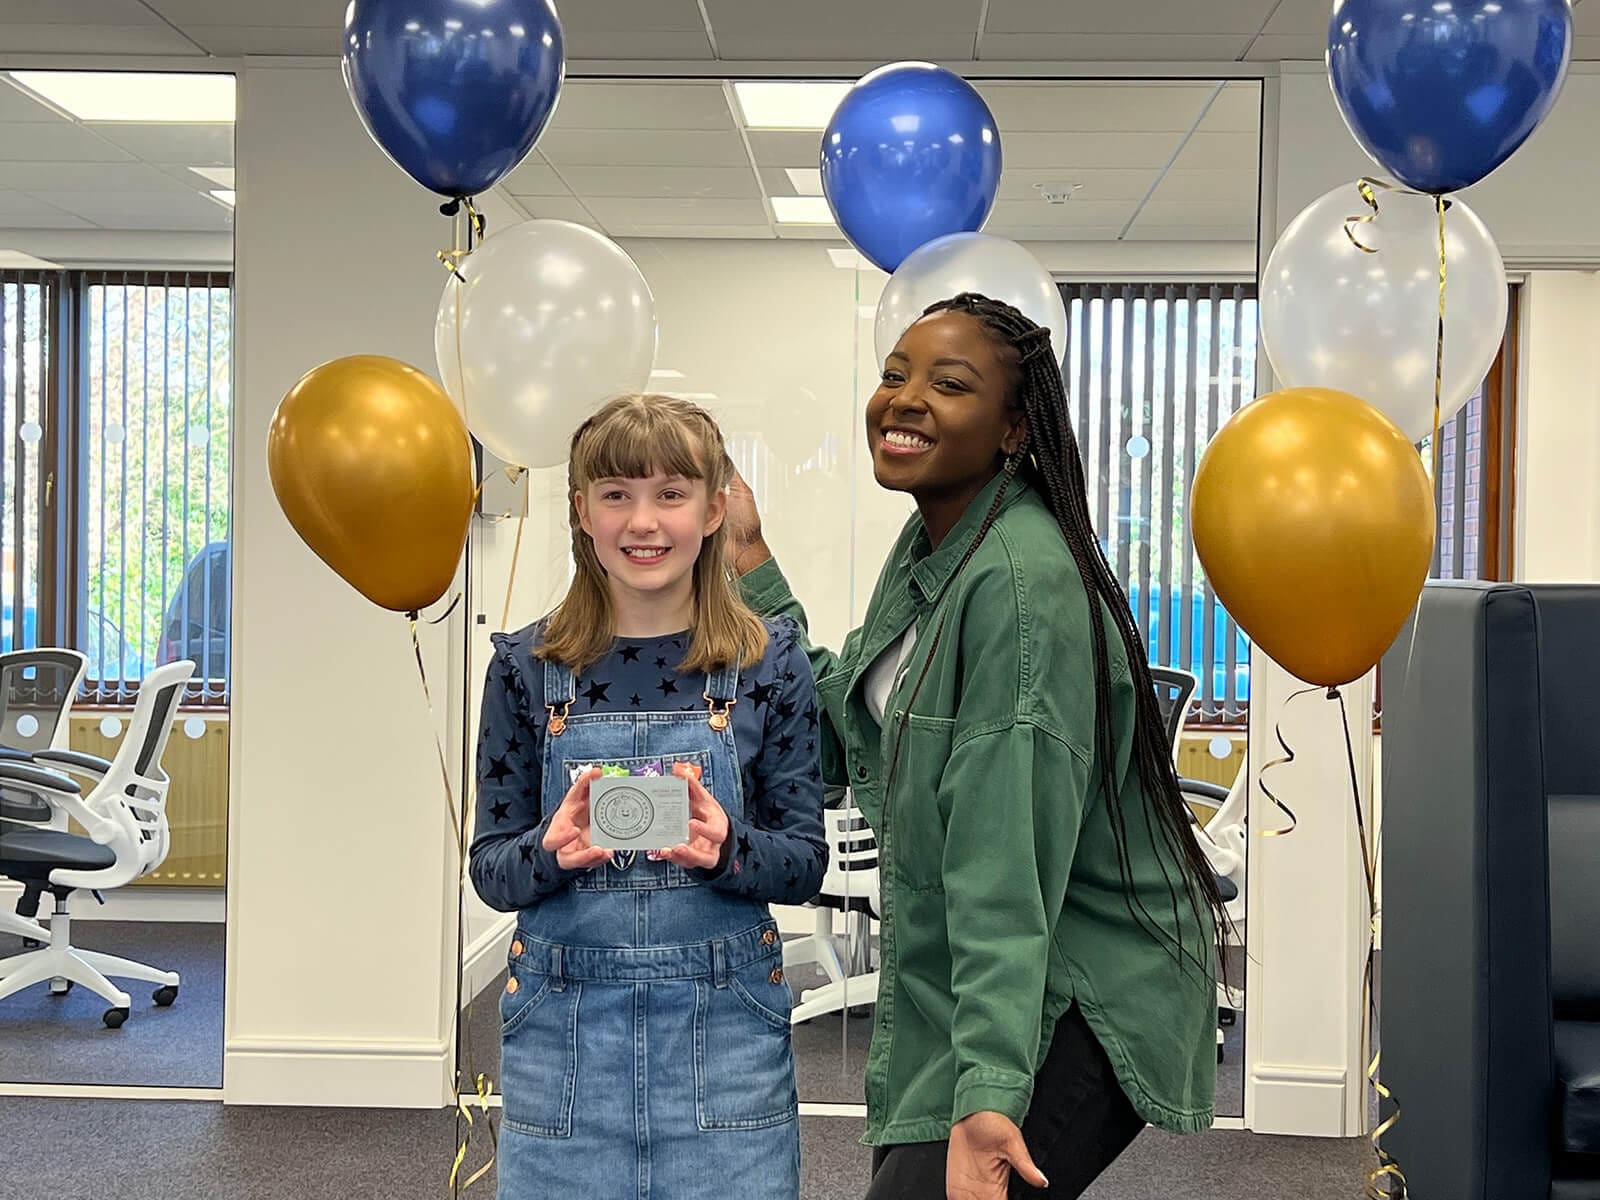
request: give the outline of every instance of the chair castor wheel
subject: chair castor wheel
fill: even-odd
[[[174,985],[167,985],[159,988],[153,994],[154,1003],[159,1007],[170,1007],[175,1001],[178,994],[178,987]]]
[[[44,943],[36,939],[25,937],[21,939],[22,949],[26,951],[38,950],[43,948]]]
[[[57,977],[50,980],[49,985],[50,993],[54,996],[65,996],[71,991],[74,985],[73,980]]]
[[[1220,1024],[1226,1027],[1231,1027],[1235,1025],[1237,1021],[1237,1012],[1230,1008],[1220,1008],[1218,1012],[1218,1020]]]
[[[105,1011],[103,1018],[105,1025],[110,1029],[120,1029],[129,1017],[129,1009],[124,1007],[115,1007]]]

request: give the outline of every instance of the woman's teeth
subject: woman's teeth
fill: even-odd
[[[902,449],[919,450],[931,447],[934,443],[929,439],[914,434],[896,430],[891,430],[884,435],[884,439],[887,444]]]

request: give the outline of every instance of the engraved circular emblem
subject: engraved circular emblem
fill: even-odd
[[[593,808],[594,825],[608,838],[622,840],[636,838],[648,829],[654,817],[653,804],[642,791],[631,787],[617,787],[608,791]]]

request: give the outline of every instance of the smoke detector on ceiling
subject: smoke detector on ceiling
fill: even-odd
[[[1054,205],[1064,205],[1084,185],[1080,183],[1035,183],[1033,187],[1047,203]]]

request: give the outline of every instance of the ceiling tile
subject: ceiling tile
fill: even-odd
[[[92,228],[91,223],[20,192],[0,191],[0,228],[21,229],[75,229]]]
[[[225,231],[232,226],[232,210],[208,197],[193,192],[164,195],[145,193],[112,194],[102,191],[33,193],[37,199],[105,228],[136,230]]]
[[[1077,166],[1104,168],[1164,167],[1183,141],[1183,134],[1175,132],[1150,133],[1036,133],[1002,134],[1006,169],[1044,169],[1069,174]]]
[[[765,222],[767,217],[765,208],[759,199],[737,200],[698,200],[647,198],[601,198],[586,199],[586,206],[594,217],[609,228],[615,225],[745,225]]]
[[[579,0],[560,7],[563,30],[569,41],[573,35],[583,33],[606,33],[618,30],[630,30],[645,34],[692,31],[703,33],[704,23],[696,0]]]
[[[1059,0],[991,0],[985,28],[988,33],[1107,33],[1140,34],[1154,29],[1173,34],[1257,33],[1274,6],[1275,0],[1118,0],[1114,3],[1097,2],[1076,3]]]
[[[583,32],[567,30],[565,40],[569,63],[587,60],[677,60],[696,61],[713,59],[711,45],[703,30],[691,32]]]
[[[108,141],[146,162],[195,166],[234,166],[234,128],[232,124],[184,124],[142,125],[97,124],[87,127]]]
[[[1324,59],[1326,48],[1326,36],[1321,34],[1304,34],[1300,35],[1263,35],[1256,40],[1246,56],[1246,61],[1320,61]]]
[[[729,60],[796,61],[867,61],[890,62],[904,60],[966,61],[972,58],[974,36],[971,32],[942,34],[925,32],[926,28],[919,20],[914,25],[915,32],[856,32],[845,26],[818,26],[835,32],[799,32],[791,34],[718,34],[718,48],[721,58]],[[795,5],[793,11],[808,11]]]
[[[6,77],[0,75],[0,125],[13,122],[54,123],[59,124],[67,123],[68,119],[22,90]],[[4,26],[0,24],[0,31],[4,30]]]
[[[1259,138],[1255,134],[1197,132],[1188,139],[1182,151],[1172,165],[1180,169],[1211,170],[1222,169],[1235,171],[1253,178],[1258,174]]]
[[[1259,187],[1257,173],[1218,169],[1174,169],[1166,172],[1152,196],[1152,200],[1196,202],[1229,202],[1248,205],[1253,213],[1258,201]]]
[[[597,224],[595,217],[582,203],[569,197],[531,197],[525,199],[523,204],[532,218],[562,220],[588,226]]]
[[[1026,131],[1188,131],[1217,87],[1209,82],[1166,85],[1157,83],[1104,82],[1059,83],[977,83],[976,87],[987,102],[1004,136]]]
[[[774,236],[771,227],[765,224],[714,225],[696,226],[637,224],[623,223],[607,227],[607,233],[614,238],[699,238],[752,240],[759,239],[770,240]]]
[[[1252,35],[1244,33],[1220,34],[1169,35],[1149,33],[1142,35],[1108,34],[990,33],[981,38],[979,59],[1001,61],[1161,62],[1168,61],[1212,62],[1234,61],[1244,50]]]
[[[765,130],[749,132],[751,151],[757,164],[762,167],[795,167],[816,168],[820,163],[821,131],[777,131]]]
[[[1161,228],[1198,227],[1216,228],[1240,226],[1253,227],[1256,220],[1256,205],[1225,202],[1204,202],[1185,199],[1153,200],[1140,210],[1135,222],[1135,227],[1157,227]]]
[[[1332,5],[1329,0],[1282,0],[1262,30],[1265,35],[1313,35],[1325,42],[1329,27]]]
[[[982,0],[842,0],[811,0],[806,5],[738,0],[703,0],[724,57],[731,57],[724,40],[731,35],[765,36],[771,49],[777,49],[788,37],[811,35],[820,30],[837,30],[841,35],[895,33],[912,42],[924,33],[964,35],[970,47],[981,16]],[[915,57],[908,52],[891,56],[890,62]],[[857,54],[848,57],[858,59],[873,56]]]
[[[754,174],[749,167],[702,167],[668,166],[633,167],[597,166],[574,166],[563,169],[562,176],[575,194],[584,197],[634,197],[736,199],[759,198],[761,194]]]
[[[1144,198],[1159,178],[1160,167],[1151,166],[1139,168],[1115,169],[1099,168],[1009,168],[1002,173],[998,199],[1045,203],[1041,198],[1039,184],[1054,190],[1077,185],[1070,202],[1089,201],[1136,201]]]
[[[50,192],[88,192],[121,193],[136,192],[159,193],[192,192],[216,186],[195,175],[188,184],[150,165],[143,163],[0,162],[0,187],[37,193]],[[0,128],[0,145],[4,140],[4,130]]]
[[[1574,3],[1574,25],[1577,35],[1591,35],[1600,34],[1600,5],[1591,0],[1582,0]]]
[[[544,157],[557,168],[594,165],[671,166],[685,165],[726,166],[749,165],[742,138],[735,132],[685,131],[654,131],[648,132],[612,130],[580,131],[551,130],[541,139],[539,147]]]
[[[1064,204],[1052,205],[1041,200],[1025,201],[997,201],[989,219],[989,223],[1010,228],[1051,228],[1092,226],[1097,227],[1121,226],[1132,216],[1138,200],[1116,201],[1082,201],[1074,199]]]
[[[186,32],[210,54],[221,57],[266,56],[334,56],[340,52],[341,29],[325,24],[321,27],[197,24],[185,26]]]
[[[1125,236],[1128,241],[1176,241],[1217,243],[1234,242],[1252,244],[1256,241],[1256,229],[1254,224],[1211,227],[1172,228],[1160,226],[1147,226],[1142,228],[1137,223]]]
[[[535,151],[508,175],[502,185],[510,194],[518,196],[542,196],[565,197],[570,195],[570,191],[558,173]]]
[[[134,156],[78,124],[66,122],[52,124],[30,122],[0,126],[0,161],[15,162],[41,162],[92,163],[127,161]]]
[[[1040,228],[1036,227],[1010,227],[991,224],[985,227],[984,232],[999,237],[1021,242],[1082,242],[1115,241],[1121,233],[1121,226]]]
[[[156,25],[162,22],[141,0],[7,0],[0,22],[0,27],[8,27],[14,24],[46,24],[87,25],[91,24]]]
[[[254,18],[260,16],[264,10],[270,11],[273,25],[284,27],[311,27],[342,26],[343,7],[323,0],[271,0],[271,4],[264,4],[259,0],[146,0],[148,7],[178,26],[203,25],[221,25],[244,26],[259,24]]]
[[[1208,132],[1243,132],[1258,135],[1261,123],[1262,89],[1259,83],[1239,81],[1226,84],[1211,103],[1199,128]]]
[[[780,225],[774,227],[776,235],[780,240],[827,241],[837,242],[842,235],[839,229],[833,225],[806,226],[802,225]]]
[[[121,55],[203,56],[203,50],[178,32],[162,23],[109,25],[99,24],[15,24],[0,20],[0,41],[8,54]]]
[[[551,129],[680,130],[731,130],[737,129],[721,81],[633,82],[614,83],[578,80],[568,82],[563,89]]]

